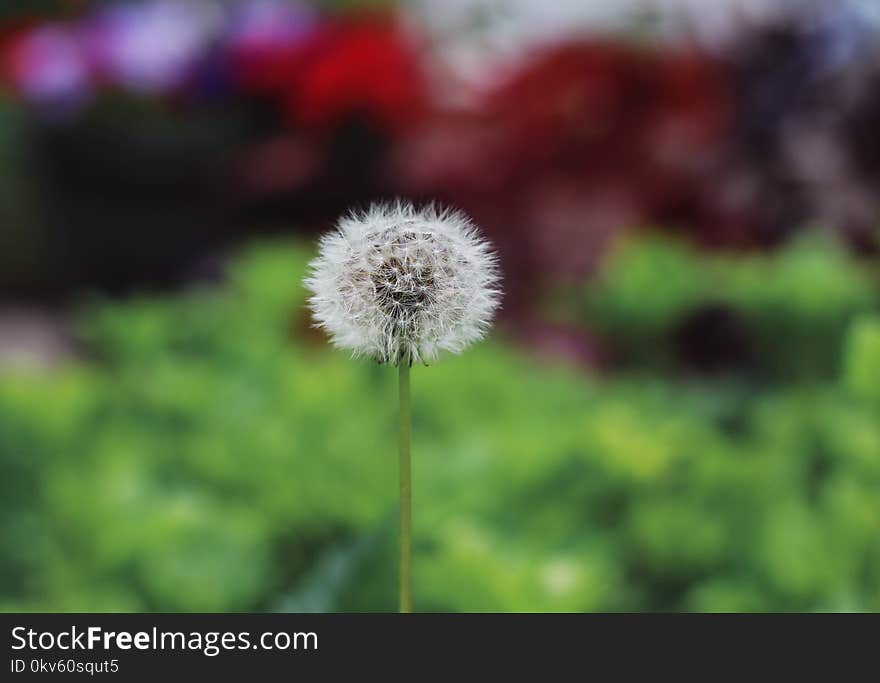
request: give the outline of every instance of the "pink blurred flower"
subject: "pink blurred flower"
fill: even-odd
[[[227,43],[232,50],[262,50],[281,49],[304,38],[310,34],[317,21],[317,14],[315,10],[305,5],[279,0],[251,0],[242,4],[232,15],[227,38]]]
[[[67,26],[51,24],[28,31],[12,43],[4,56],[4,70],[13,87],[27,100],[40,105],[51,106],[58,111],[68,111],[78,108],[89,99],[93,85],[87,59],[82,49],[76,33]]]
[[[319,19],[315,10],[304,5],[280,0],[252,0],[243,4],[232,15],[226,38],[226,48],[230,56],[235,78],[240,84],[251,91],[272,93],[289,87],[296,76],[307,39],[312,36]]]

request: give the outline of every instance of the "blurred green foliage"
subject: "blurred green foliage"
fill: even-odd
[[[830,235],[807,233],[781,251],[740,254],[726,252],[704,253],[687,243],[654,236],[622,241],[605,262],[597,282],[588,287],[581,314],[606,337],[624,363],[663,369],[675,364],[675,336],[682,322],[707,310],[727,312],[723,343],[745,345],[750,368],[764,378],[782,380],[825,380],[839,370],[841,344],[849,322],[858,314],[876,310],[880,304],[880,282],[876,264],[857,261]],[[713,331],[697,327],[694,333],[708,335]]]
[[[627,245],[611,259],[583,308],[603,332],[646,362],[601,379],[541,363],[496,339],[433,367],[413,369],[416,607],[425,610],[880,610],[880,329],[876,283],[844,254],[813,240],[774,256],[702,258],[679,244],[649,240]],[[308,326],[300,282],[309,252],[295,245],[268,244],[252,248],[235,263],[223,288],[87,305],[78,320],[88,360],[49,375],[4,376],[0,395],[0,609],[97,610],[394,610],[396,595],[396,387],[394,370],[333,352]],[[758,357],[787,381],[756,382],[733,373],[703,376],[671,371],[667,331],[695,305],[720,296],[733,303],[760,337]]]

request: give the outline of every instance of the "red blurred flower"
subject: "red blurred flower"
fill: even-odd
[[[708,60],[699,54],[655,51],[619,42],[589,41],[565,44],[536,55],[523,69],[488,95],[488,107],[492,116],[508,133],[508,144],[517,151],[518,160],[533,173],[535,164],[606,179],[619,171],[635,182],[644,173],[652,175],[659,165],[693,159],[701,148],[711,143],[724,125],[725,100],[721,80]]]
[[[233,53],[232,67],[235,80],[245,91],[262,94],[277,94],[285,91],[295,83],[305,55],[307,51],[307,44],[299,43],[268,46],[246,46]]]
[[[422,117],[426,110],[427,88],[416,47],[392,13],[377,13],[345,15],[322,19],[301,13],[293,30],[287,34],[233,41],[230,52],[236,80],[248,91],[277,98],[291,123],[309,128],[327,130],[356,118],[362,118],[385,132],[395,132],[410,125]]]
[[[299,125],[322,128],[333,126],[353,117],[362,116],[383,129],[394,131],[407,127],[422,117],[426,107],[426,88],[415,48],[394,17],[381,15],[329,22],[317,31],[295,85],[288,91],[286,102],[291,119]]]
[[[509,143],[517,152],[520,161],[529,164],[545,164],[560,168],[583,169],[585,164],[605,166],[621,153],[621,144],[634,145],[633,135],[640,132],[633,124],[643,112],[649,96],[638,55],[618,44],[590,42],[563,45],[535,56],[506,82],[499,85],[488,97],[488,109],[507,133]],[[626,140],[616,139],[615,131],[628,128],[631,134]],[[608,158],[609,145],[615,152]],[[588,160],[582,157],[586,153],[592,154]]]

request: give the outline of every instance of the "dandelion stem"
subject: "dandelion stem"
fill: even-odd
[[[412,594],[412,507],[411,484],[411,411],[410,388],[410,359],[406,357],[399,362],[399,394],[400,408],[399,459],[400,481],[400,613],[412,612],[413,603]]]

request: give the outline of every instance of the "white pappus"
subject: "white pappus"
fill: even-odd
[[[485,335],[501,300],[500,277],[496,256],[488,243],[480,237],[473,222],[463,213],[430,205],[418,209],[408,202],[375,204],[362,213],[352,213],[340,219],[335,230],[321,237],[318,256],[311,262],[305,285],[312,293],[309,302],[316,324],[327,332],[335,346],[353,351],[354,356],[371,356],[381,362],[432,362],[443,352],[459,352]]]

